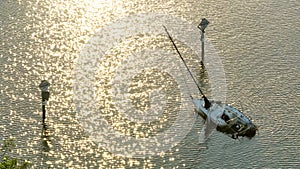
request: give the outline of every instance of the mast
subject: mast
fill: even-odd
[[[210,107],[210,103],[209,101],[204,94],[201,89],[193,75],[187,65],[184,59],[178,49],[173,39],[169,33],[166,27],[164,26],[163,26],[168,36],[177,52],[179,56],[183,62],[185,66],[191,77],[196,85],[198,89],[202,95],[204,99],[207,106],[204,108],[208,107],[206,108]]]

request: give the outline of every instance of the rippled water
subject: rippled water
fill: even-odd
[[[13,156],[26,159],[33,163],[33,168],[192,168],[295,168],[299,167],[300,141],[299,133],[300,103],[300,83],[299,30],[300,26],[299,1],[228,1],[224,2],[198,1],[167,1],[163,3],[156,1],[100,1],[94,0],[78,1],[74,0],[66,1],[24,1],[0,0],[1,33],[0,52],[0,94],[0,138],[15,137],[17,147],[13,152]],[[143,25],[135,25],[134,20],[131,28],[124,28],[120,25],[101,34],[101,30],[139,13],[163,14],[178,18],[196,28],[203,16],[211,22],[206,31],[206,39],[215,47],[208,48],[207,55],[216,55],[220,58],[226,77],[227,94],[225,101],[244,111],[259,127],[259,134],[253,139],[234,140],[215,131],[204,145],[198,145],[198,136],[203,123],[200,118],[194,119],[192,104],[187,100],[189,93],[196,96],[198,92],[182,66],[165,34],[144,34],[138,34],[124,38],[109,44],[124,29],[133,31],[138,27],[151,30],[156,21]],[[109,140],[111,131],[118,131],[120,136],[133,137],[139,141],[148,138],[157,138],[151,143],[167,143],[155,136],[165,132],[175,124],[185,130],[171,130],[170,136],[179,142],[169,150],[155,155],[142,158],[121,156],[113,150],[114,145],[125,141],[118,139],[113,142],[100,142],[92,131],[86,129],[80,118],[80,107],[90,106],[101,114],[102,118],[84,113],[93,120],[92,129],[96,129]],[[193,29],[182,30],[181,25],[169,28],[189,65],[195,74],[199,73],[198,53],[191,46],[200,45],[200,34],[195,34]],[[38,85],[44,78],[50,82],[50,100],[47,104],[46,128],[43,128],[41,116],[41,99]],[[111,44],[110,51],[99,51],[99,59],[92,63],[88,62],[79,63],[85,55],[81,52],[94,42],[101,45],[100,50]],[[197,76],[206,93],[211,97],[218,88],[211,83],[212,75]],[[91,80],[85,81],[85,75],[78,80],[78,70],[88,64],[94,65],[91,70],[83,71],[81,75],[95,70]],[[199,39],[189,46],[182,41],[180,35]],[[75,85],[80,81],[93,83],[92,88],[85,90]],[[94,127],[101,122],[111,125],[110,130]],[[91,41],[91,37],[103,38],[102,35],[108,35],[103,43]],[[75,100],[86,100],[79,106]],[[152,115],[143,118],[145,111]],[[85,96],[95,99],[91,103]],[[126,81],[125,76],[131,77]]]

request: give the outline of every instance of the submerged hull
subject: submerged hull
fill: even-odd
[[[213,128],[210,126],[213,126],[219,131],[232,136],[232,138],[236,138],[239,136],[243,136],[252,137],[254,136],[257,129],[257,128],[250,120],[250,119],[241,112],[233,107],[223,103],[214,101],[210,101],[210,105],[209,108],[205,108],[205,102],[204,98],[200,99],[194,99],[192,100],[194,105],[195,105],[195,111],[206,121],[206,125],[205,128]],[[210,131],[204,131],[207,132],[212,132]],[[210,134],[205,134],[208,135]]]

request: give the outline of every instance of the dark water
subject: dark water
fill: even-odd
[[[0,56],[0,85],[0,138],[14,137],[17,146],[11,155],[26,159],[33,163],[33,168],[227,168],[295,168],[299,167],[300,141],[299,133],[300,103],[300,81],[299,32],[300,24],[300,1],[229,1],[225,2],[197,1],[168,1],[164,2],[148,1],[65,1],[24,1],[0,0],[1,27]],[[259,134],[252,139],[235,140],[215,131],[203,146],[198,143],[198,138],[203,122],[199,117],[195,119],[192,111],[194,106],[187,99],[189,94],[198,95],[196,89],[176,55],[163,30],[157,34],[155,25],[161,26],[161,20],[167,25],[194,73],[199,73],[199,55],[192,45],[200,47],[200,34],[194,34],[197,26],[204,16],[211,22],[206,31],[206,39],[211,46],[207,46],[207,56],[217,56],[217,67],[210,69],[210,73],[201,79],[201,85],[210,97],[220,98],[242,110],[259,126]],[[38,85],[44,78],[50,82],[50,99],[47,105],[47,127],[43,129],[41,114],[41,99]],[[126,19],[141,13],[150,14],[158,18],[144,23],[142,16],[140,20]],[[135,31],[139,28],[152,33],[127,35],[121,30]],[[172,18],[177,16],[181,21],[177,26],[162,17],[158,13]],[[86,112],[93,110],[100,112],[102,118],[94,114],[79,114],[88,105]],[[83,62],[91,52],[98,59]],[[129,158],[137,151],[148,154],[144,156]],[[120,150],[120,143],[129,143],[128,150]],[[171,140],[158,134],[168,132],[170,128]],[[117,131],[120,136],[113,141],[111,131]],[[85,50],[94,43],[100,48]],[[184,39],[193,40],[194,44],[185,43]],[[86,123],[81,122],[79,116],[85,116]],[[90,41],[91,37],[96,37],[100,41]],[[80,86],[80,82],[87,86],[86,90]],[[102,129],[101,126],[112,126],[108,129]],[[85,128],[85,124],[92,125],[90,129]],[[221,70],[221,73],[214,74],[214,70]],[[84,70],[85,65],[92,69]],[[226,78],[226,84],[223,83],[222,78]],[[133,137],[137,140],[125,140]]]

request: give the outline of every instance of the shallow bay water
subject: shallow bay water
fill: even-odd
[[[300,103],[300,81],[299,32],[300,24],[299,11],[300,3],[296,1],[221,1],[217,2],[205,1],[124,1],[118,0],[108,1],[88,0],[82,1],[74,0],[66,1],[50,0],[28,1],[1,0],[0,5],[0,70],[0,139],[13,137],[17,145],[11,156],[26,159],[33,164],[32,168],[243,168],[295,168],[299,167],[300,141],[299,133]],[[226,102],[238,108],[248,115],[259,128],[258,134],[252,139],[235,140],[218,132],[214,132],[204,145],[198,143],[198,138],[203,122],[200,117],[194,118],[192,103],[188,101],[188,95],[197,96],[198,92],[186,72],[165,34],[135,34],[108,44],[121,33],[123,29],[136,31],[137,27],[147,30],[157,29],[155,21],[144,25],[134,25],[143,21],[133,21],[130,28],[116,24],[139,14],[164,15],[178,18],[190,26],[196,28],[203,17],[207,18],[210,22],[205,34],[207,42],[213,46],[207,48],[206,55],[217,55],[222,62],[226,80]],[[108,130],[100,128],[101,136],[110,137],[108,131],[115,131],[126,138],[133,137],[140,141],[147,138],[152,138],[167,131],[175,124],[183,128],[170,133],[181,137],[166,143],[172,145],[170,149],[154,155],[146,155],[142,158],[134,157],[123,153],[135,151],[114,150],[114,145],[124,140],[114,140],[118,142],[98,142],[80,120],[80,108],[89,105],[99,111],[103,119],[99,120],[97,116],[87,115],[94,119],[92,126],[104,122],[112,127]],[[194,34],[193,30],[182,30],[181,25],[175,26],[170,31],[192,70],[209,97],[219,88],[212,84],[210,74],[200,76],[199,54],[179,38],[183,36],[199,38],[192,45],[200,46],[200,33]],[[41,95],[38,86],[43,78],[50,82],[50,99],[47,105],[46,127],[42,126]],[[84,50],[93,42],[100,44],[99,59],[94,62],[78,63],[85,60]],[[96,82],[91,86],[94,90],[84,90],[76,85],[76,82],[86,82],[85,75],[95,69],[91,82]],[[91,41],[92,36],[104,39],[105,34],[107,39],[103,42]],[[92,64],[91,70],[80,72],[80,68]],[[85,101],[85,96],[89,97],[91,91],[95,102]],[[186,127],[186,122],[180,122],[181,117],[192,123]],[[181,113],[181,109],[187,112],[186,117]],[[136,145],[131,145],[133,150],[138,149]],[[100,51],[110,45],[109,50]],[[147,111],[151,116],[144,116]],[[143,153],[151,153],[149,149]],[[78,100],[82,100],[78,107]]]

